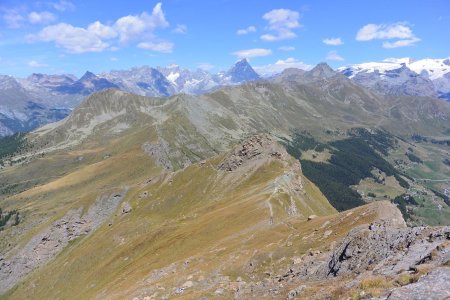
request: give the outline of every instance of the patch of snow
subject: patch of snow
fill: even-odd
[[[171,72],[170,74],[166,76],[167,79],[175,85],[177,85],[176,80],[179,78],[180,74],[181,73],[175,72],[177,73]]]

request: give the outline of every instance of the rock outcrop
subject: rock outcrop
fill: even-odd
[[[417,266],[431,261],[437,265],[443,264],[450,259],[450,248],[445,246],[445,242],[450,239],[450,227],[433,228],[427,227],[403,228],[394,228],[382,225],[376,226],[372,225],[367,228],[354,228],[334,251],[328,263],[327,271],[327,276],[334,276],[358,273],[371,269],[373,274],[380,275],[395,275],[405,271],[412,270]]]
[[[283,273],[273,276],[274,280],[263,287],[254,290],[262,293],[279,290],[281,286],[301,287],[288,290],[286,297],[290,299],[302,296],[303,291],[327,281],[339,283],[348,290],[358,286],[360,282],[366,278],[385,278],[391,280],[402,275],[419,276],[425,272],[420,270],[434,270],[423,276],[418,282],[399,288],[390,289],[386,288],[382,293],[384,299],[445,299],[450,295],[447,282],[450,275],[450,268],[446,267],[450,259],[450,227],[407,227],[398,210],[393,204],[385,202],[377,208],[379,216],[374,223],[361,225],[353,229],[334,246],[332,250],[323,252],[316,250],[312,250],[292,265]],[[326,298],[327,293],[322,290],[315,299]],[[249,290],[250,286],[244,286],[242,290]]]
[[[280,146],[273,138],[268,135],[260,134],[247,139],[234,148],[232,152],[222,161],[218,168],[225,171],[233,171],[241,166],[260,159],[267,158],[272,158],[281,160],[286,159],[287,155],[284,150]]]
[[[401,300],[405,299],[412,300],[420,300],[424,299],[433,300],[450,299],[450,267],[442,267],[434,270],[428,274],[419,279],[418,282],[399,288],[393,290],[387,298],[389,300]]]
[[[167,142],[163,139],[161,138],[160,137],[158,143],[145,143],[143,146],[143,150],[154,159],[156,164],[164,169],[168,171],[173,169],[172,163],[170,162],[169,155],[169,146]]]

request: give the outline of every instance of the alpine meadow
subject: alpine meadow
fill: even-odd
[[[319,1],[227,0],[219,1],[181,0],[116,2],[61,0],[16,2],[0,1],[0,121],[0,299],[337,299],[442,300],[450,298],[450,40],[446,39],[450,22],[450,7],[448,1]]]

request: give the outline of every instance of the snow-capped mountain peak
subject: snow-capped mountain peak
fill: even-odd
[[[351,76],[362,72],[369,73],[378,71],[380,73],[401,68],[403,64],[414,72],[428,77],[429,79],[434,80],[441,78],[446,74],[450,73],[450,58],[438,59],[432,59],[428,58],[419,60],[415,60],[411,58],[389,58],[379,62],[372,62],[350,65],[352,66],[342,67],[337,70],[341,72],[351,69],[354,73],[348,77],[352,78]]]
[[[410,58],[389,58],[379,62],[373,62],[357,64],[339,68],[338,71],[362,85],[383,93],[398,95],[399,94],[416,95],[447,98],[450,91],[450,62],[449,58],[439,59],[432,59],[428,58],[419,60],[415,60]]]

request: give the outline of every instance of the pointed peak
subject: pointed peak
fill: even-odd
[[[311,70],[307,72],[310,75],[314,77],[322,77],[326,78],[334,76],[336,73],[327,63],[323,62],[317,65]]]
[[[239,60],[235,63],[235,65],[242,64],[249,64],[248,60],[246,59],[248,58],[243,58]]]
[[[89,71],[86,71],[84,75],[80,78],[80,81],[84,80],[88,80],[94,78],[95,78],[98,76],[93,73]]]
[[[249,68],[253,69],[252,68],[249,62],[246,58],[244,58],[242,59],[237,61],[233,66],[233,67],[237,68],[235,67],[242,68]]]
[[[235,63],[232,67],[225,75],[231,77],[232,82],[237,83],[245,82],[247,81],[260,79],[260,77],[254,70],[248,62],[247,59],[244,58]]]
[[[334,71],[326,62],[322,62],[318,64],[313,68],[313,70],[315,69],[327,71]]]

